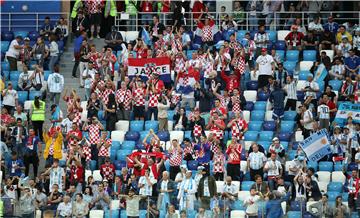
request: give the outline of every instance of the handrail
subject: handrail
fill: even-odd
[[[348,15],[345,20],[352,20],[356,23],[360,24],[360,11],[338,11],[334,12],[326,11],[319,12],[315,11],[297,11],[291,12],[291,16],[289,17],[289,12],[278,11],[280,12],[269,13],[271,22],[267,24],[265,24],[266,28],[271,29],[278,30],[291,27],[289,25],[285,26],[285,22],[293,18],[301,18],[304,25],[308,24],[312,21],[311,17],[317,15],[324,18],[330,15],[339,14],[343,14]],[[128,13],[123,12],[119,12],[115,18],[115,26],[120,27],[132,28],[137,30],[139,25],[142,25],[142,15],[159,15],[160,22],[164,24],[172,20],[171,15],[173,15],[173,12],[160,12],[162,13],[154,12],[140,12],[136,13],[134,19],[130,16],[130,19],[122,20],[120,15]],[[267,18],[260,18],[263,12],[256,12],[256,21],[254,21],[252,16],[250,16],[250,12],[241,12],[245,14],[245,24],[241,25],[241,29],[250,30],[258,27],[257,21],[263,21],[265,22]],[[188,22],[184,25],[194,31],[194,21],[193,17],[194,13],[190,12],[186,12],[184,16],[188,17],[187,21]],[[211,12],[209,14],[213,17],[219,29],[221,28],[221,13]],[[222,14],[227,14],[232,17],[236,12],[227,12]],[[121,24],[121,21],[132,21],[125,24]],[[340,19],[344,20],[346,18],[335,18],[335,22]],[[130,24],[134,22],[134,25]]]
[[[3,22],[8,22],[8,25],[2,25],[6,27],[7,27],[10,32],[14,27],[26,27],[28,28],[35,27],[33,28],[37,30],[35,31],[39,31],[40,26],[42,20],[39,23],[39,19],[40,19],[44,19],[40,16],[45,16],[58,15],[63,18],[67,23],[68,27],[70,27],[70,13],[66,12],[17,12],[5,13],[1,12],[1,18]],[[33,18],[27,18],[23,19],[15,18],[14,20],[14,15],[32,15],[35,17]],[[16,21],[17,23],[16,25],[12,25],[12,21],[13,22]],[[32,23],[33,20],[35,24]],[[20,24],[18,23],[21,22]]]

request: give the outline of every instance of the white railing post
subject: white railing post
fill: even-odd
[[[40,30],[39,29],[39,15],[40,14],[36,13],[36,31]],[[68,23],[69,23],[69,22],[68,21]]]
[[[11,13],[9,13],[8,20],[9,18],[8,23],[9,21],[8,28],[10,32],[11,30]]]
[[[246,14],[246,30],[249,31],[249,13],[248,12],[244,13]]]

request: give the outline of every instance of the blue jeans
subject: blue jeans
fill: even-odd
[[[49,65],[49,69],[52,73],[54,69],[53,69],[55,64],[56,64],[58,60],[58,56],[51,56],[50,58]]]

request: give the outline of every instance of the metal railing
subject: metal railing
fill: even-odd
[[[36,31],[40,31],[39,30],[42,25],[45,18],[46,17],[50,17],[51,19],[51,24],[56,25],[57,20],[53,20],[55,19],[64,18],[64,19],[68,25],[69,28],[70,26],[70,20],[69,13],[63,12],[38,12],[40,13],[26,12],[22,13],[18,12],[13,12],[15,13],[1,13],[1,24],[2,28],[6,28],[10,31],[11,31],[15,28],[27,28],[36,29]]]
[[[332,12],[324,11],[326,12],[304,11],[300,12],[296,11],[286,12],[278,11],[280,12],[270,13],[266,16],[257,11],[256,16],[249,12],[242,12],[244,15],[244,22],[241,23],[237,22],[237,29],[248,30],[253,30],[257,29],[259,23],[263,23],[267,29],[276,30],[280,30],[289,29],[292,23],[298,18],[302,19],[302,23],[305,27],[311,22],[315,16],[321,17],[322,24],[327,23],[327,17],[331,15],[334,17],[334,21],[340,24],[345,22],[352,21],[355,25],[360,23],[360,11],[340,11]],[[115,25],[121,30],[137,30],[141,27],[151,24],[153,15],[159,15],[160,22],[166,25],[173,25],[173,12],[162,13],[160,14],[156,12],[139,12],[134,15],[130,15],[126,13],[118,13],[115,19]],[[217,28],[222,29],[223,18],[226,14],[233,18],[236,13],[220,13],[210,12],[209,14],[216,22]],[[185,18],[185,27],[189,30],[194,30],[196,26],[194,19],[194,13],[188,12],[183,15]],[[340,14],[340,18],[336,16]]]

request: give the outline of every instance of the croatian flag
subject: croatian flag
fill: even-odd
[[[318,161],[324,157],[325,156],[331,153],[331,149],[328,137],[326,128],[321,130],[311,135],[302,142],[301,141],[300,145],[302,149],[305,153],[309,161]]]
[[[165,83],[170,83],[171,81],[170,63],[170,59],[167,57],[161,57],[159,58],[129,58],[128,60],[129,64],[128,69],[128,75],[130,79],[135,76],[139,76],[145,81],[148,79],[149,75],[153,74],[151,73],[156,73],[160,75],[160,79]]]
[[[179,76],[178,82],[176,88],[177,92],[181,93],[182,94],[186,95],[190,94],[194,92],[194,86],[196,82],[195,77],[190,74],[181,73]]]
[[[326,69],[324,64],[320,64],[315,72],[314,81],[318,82],[320,81],[324,81],[324,80],[328,73]]]

